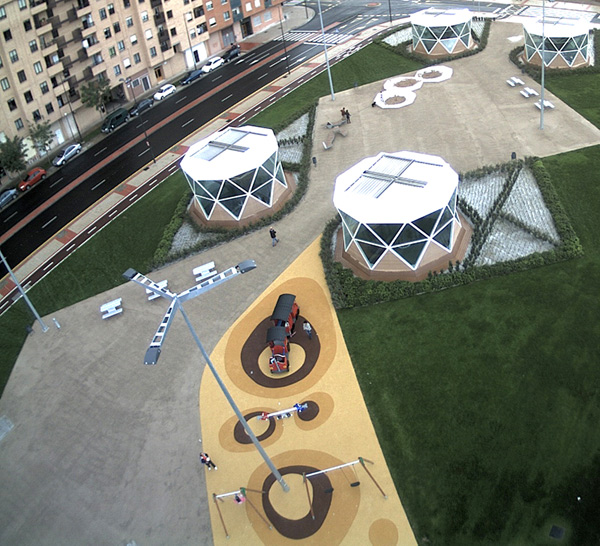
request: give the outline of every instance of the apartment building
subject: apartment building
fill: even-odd
[[[70,140],[79,140],[81,133],[100,123],[104,114],[81,104],[80,87],[96,78],[110,81],[113,100],[108,106],[110,110],[140,97],[162,83],[200,65],[209,57],[220,53],[234,43],[279,22],[282,13],[281,0],[0,0],[0,140],[17,135],[27,139],[30,123],[49,120],[55,138],[54,147]],[[35,158],[35,150],[29,145],[30,158]]]

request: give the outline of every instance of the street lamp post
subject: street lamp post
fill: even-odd
[[[131,85],[131,78],[123,79],[125,78],[119,78],[119,81],[123,82],[126,85],[127,89],[131,89],[131,92],[133,96],[134,102],[134,108],[138,109],[137,108],[137,99],[135,91]],[[140,124],[143,130],[146,144],[148,149],[152,156],[153,162],[156,163],[156,159],[151,146],[149,142],[147,133],[145,128],[145,124],[147,120],[146,120]]]
[[[194,64],[194,70],[198,69],[197,68],[197,64],[195,54],[192,47],[190,35],[188,25],[187,17],[184,14],[184,24],[185,22],[186,31],[188,39],[188,43],[193,60]]]
[[[144,360],[145,364],[153,365],[157,363],[163,343],[177,310],[180,310],[194,340],[205,360],[214,377],[246,433],[250,438],[259,453],[285,492],[289,492],[289,487],[276,467],[265,451],[244,417],[219,375],[210,358],[203,346],[189,318],[183,307],[184,302],[200,295],[240,274],[243,274],[256,268],[256,263],[252,260],[246,260],[181,293],[176,294],[160,286],[145,276],[130,268],[122,275],[127,279],[134,282],[171,302],[147,351]]]
[[[78,125],[76,119],[72,106],[70,98],[70,88],[68,92],[65,85],[66,84],[65,73],[63,72],[62,82],[64,91],[67,96],[67,100],[68,106],[78,134],[80,142],[83,142],[82,136]],[[73,135],[72,130],[69,122],[69,127],[72,137]]]
[[[284,34],[283,21],[284,14],[283,13],[283,1],[280,5],[280,24],[282,40],[283,43],[285,60],[288,74],[289,75],[291,74],[287,52],[286,43]]]
[[[541,83],[540,110],[540,130],[544,130],[544,109],[545,105],[544,101],[545,79],[545,0],[543,0],[542,9],[542,52]]]
[[[318,0],[318,5],[320,21],[322,34],[324,51],[326,64],[328,75],[332,100],[335,101],[335,97],[332,79],[330,67],[328,59],[327,48],[323,23],[321,4],[320,0]]]

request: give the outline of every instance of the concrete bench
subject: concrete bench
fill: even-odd
[[[511,77],[510,79],[515,83],[513,84],[520,85],[524,85],[524,82],[520,79],[517,77]]]
[[[160,295],[149,289],[146,289],[146,293],[148,296],[148,301],[153,301],[153,300],[161,297]],[[167,280],[162,280],[164,281],[156,282],[157,286],[161,289],[163,289],[167,288],[168,282]]]
[[[338,122],[332,123],[328,121],[326,124],[326,128],[331,129],[336,127],[340,127],[345,124],[347,123],[347,119],[345,118]]]
[[[324,149],[327,150],[331,148],[335,139],[338,134],[344,137],[346,137],[348,133],[346,129],[340,126],[334,126],[323,143]]]
[[[526,98],[528,98],[530,97],[530,93],[525,89],[524,89],[520,91],[520,94]]]
[[[506,80],[506,82],[509,86],[514,87],[515,87],[516,84],[511,79],[507,79],[509,80]]]
[[[101,306],[100,311],[102,315],[102,319],[106,319],[123,312],[123,308],[119,306],[121,306],[122,302],[122,298],[118,298]]]
[[[217,274],[217,272],[214,261],[212,261],[197,267],[193,269],[193,274],[196,278],[196,282],[200,283],[203,281],[208,279]]]
[[[538,96],[539,94],[538,92],[533,89],[529,87],[525,87],[524,90],[531,96]]]
[[[554,109],[554,106],[550,101],[544,100],[544,108],[547,109]],[[541,110],[541,100],[538,100],[535,104],[536,107]]]

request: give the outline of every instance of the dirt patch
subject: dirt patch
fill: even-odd
[[[420,76],[424,79],[432,79],[437,78],[441,76],[441,74],[439,71],[433,70],[434,71],[429,71],[425,72]]]
[[[390,105],[395,105],[404,103],[406,100],[406,98],[401,96],[395,96],[391,97],[385,101],[385,104]]]
[[[405,80],[401,80],[395,83],[394,86],[397,87],[401,88],[408,87],[415,85],[419,82],[418,81],[414,79],[407,79]]]

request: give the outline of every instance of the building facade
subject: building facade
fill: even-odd
[[[54,136],[53,147],[79,138],[80,133],[100,123],[103,114],[81,104],[81,86],[97,79],[109,80],[114,101],[109,110],[121,103],[137,99],[158,85],[202,64],[207,58],[220,53],[230,45],[279,21],[282,0],[112,0],[0,0],[0,110],[3,120],[0,129],[0,141],[17,135],[27,139],[30,124],[49,120]],[[35,158],[35,151],[30,144],[29,158]]]

